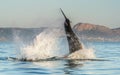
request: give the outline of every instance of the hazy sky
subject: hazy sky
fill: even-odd
[[[60,8],[62,8],[67,16],[72,21],[72,25],[74,25],[79,22],[95,24],[100,25],[104,25],[108,27],[113,28],[120,27],[120,0],[0,0],[0,27],[33,27],[54,26],[58,26],[63,23],[64,19],[59,9]]]

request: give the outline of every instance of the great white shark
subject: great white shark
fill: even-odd
[[[79,41],[78,37],[77,36],[73,31],[71,27],[70,21],[66,16],[61,8],[60,9],[65,19],[64,24],[64,26],[67,38],[69,47],[69,54],[70,54],[81,49],[82,49],[82,45]]]

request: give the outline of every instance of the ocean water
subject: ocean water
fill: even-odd
[[[36,36],[33,41],[26,43],[28,42],[22,41],[25,40],[16,35],[20,33],[16,33],[13,41],[0,42],[0,75],[43,75],[43,74],[50,75],[120,75],[120,42],[84,42],[83,45],[83,50],[78,51],[68,56],[69,60],[65,59],[55,60],[50,59],[52,60],[37,61],[40,59],[45,59],[53,57],[62,57],[68,54],[69,52],[68,45],[64,29],[48,29],[50,28],[46,29]],[[98,59],[96,60],[73,60],[77,58],[78,59]],[[23,58],[27,60],[33,60],[31,61],[22,61],[19,59],[23,59]],[[14,57],[16,59],[14,59],[10,57]],[[25,34],[28,35],[30,34]],[[95,54],[95,58],[94,56]]]
[[[47,61],[43,61],[31,62],[27,61],[11,60],[6,58],[11,57],[15,57],[19,56],[19,49],[17,44],[13,42],[0,42],[0,75],[45,75],[43,74],[48,75],[120,75],[120,42],[89,42],[87,45],[91,46],[95,51],[95,54],[97,58],[101,58],[106,60],[96,61],[98,60],[94,61],[86,60],[88,61],[76,60],[57,60]]]

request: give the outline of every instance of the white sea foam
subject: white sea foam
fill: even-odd
[[[83,49],[77,51],[67,56],[69,57],[66,58],[71,59],[95,59],[96,58],[95,55],[94,50],[92,48],[88,48],[88,49],[83,48]]]

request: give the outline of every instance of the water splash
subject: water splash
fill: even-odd
[[[25,47],[21,48],[21,52],[20,50],[22,58],[26,58],[27,60],[31,60],[44,59],[56,56],[63,56],[67,54],[68,54],[69,50],[68,52],[68,45],[67,40],[65,36],[64,30],[62,29],[48,28],[46,29],[38,35],[37,35],[32,44],[29,45]]]
[[[35,61],[33,60],[45,59],[53,57],[63,57],[67,55],[68,55],[68,58],[69,59],[91,59],[95,58],[94,50],[90,48],[85,48],[84,44],[83,47],[84,47],[83,50],[80,50],[73,53],[69,55],[68,54],[69,52],[68,42],[66,36],[65,32],[63,28],[59,29],[61,28],[47,28],[45,29],[38,35],[36,37],[33,42],[34,43],[32,43],[28,45],[26,45],[26,42],[24,45],[24,40],[21,44],[23,45],[20,48],[20,52],[18,54],[18,58],[25,58],[27,60],[31,60]],[[17,39],[21,39],[18,37],[17,35]]]
[[[95,59],[96,57],[93,49],[91,48],[86,48],[88,49],[84,48],[82,49],[77,51],[67,56],[69,57],[66,58],[71,59]]]

